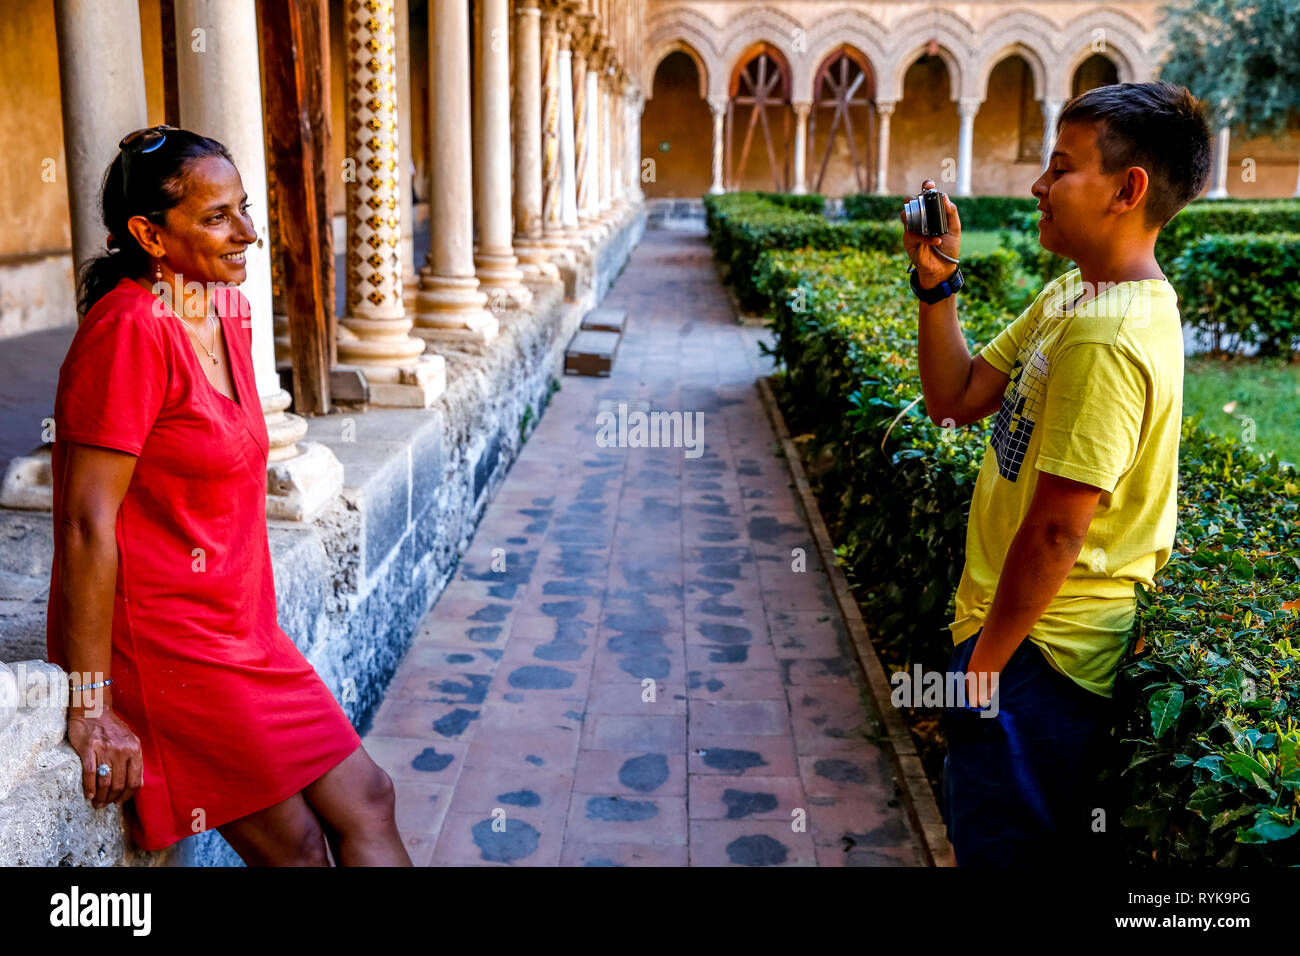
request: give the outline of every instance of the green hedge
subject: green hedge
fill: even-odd
[[[901,247],[902,223],[831,222],[818,213],[802,211],[755,193],[732,193],[704,197],[706,220],[715,258],[728,269],[728,278],[745,310],[759,312],[767,302],[758,292],[752,281],[759,256],[768,249],[806,248],[825,249],[892,249]],[[786,197],[800,204],[809,197]]]
[[[1237,234],[1300,233],[1300,200],[1239,201],[1233,200],[1195,201],[1179,212],[1162,230],[1156,246],[1156,258],[1163,264],[1182,254],[1193,241],[1208,234]]]
[[[1129,715],[1123,730],[1126,846],[1135,862],[1169,864],[1300,863],[1300,762],[1300,647],[1294,647],[1298,617],[1282,603],[1295,600],[1300,580],[1296,474],[1228,439],[1210,436],[1188,420],[1180,447],[1180,520],[1174,557],[1157,578],[1155,591],[1139,593],[1138,633],[1142,650],[1125,658],[1116,690]],[[757,272],[774,311],[775,355],[787,369],[781,391],[793,417],[815,426],[815,453],[829,451],[830,462],[819,478],[833,497],[837,553],[856,586],[891,666],[914,661],[943,670],[951,650],[952,599],[964,563],[965,518],[992,422],[949,431],[933,426],[924,412],[916,360],[916,309],[902,285],[906,259],[879,253],[775,250],[764,254]],[[994,304],[976,299],[962,302],[962,329],[972,353],[1014,317]]]
[[[797,211],[825,215],[825,197],[819,194],[800,194],[765,192],[760,191],[753,194],[760,198]]]
[[[1262,355],[1288,355],[1300,348],[1300,233],[1283,233],[1267,235],[1241,234],[1206,235],[1189,242],[1182,253],[1166,267],[1166,273],[1179,294],[1181,318],[1209,335],[1216,348],[1235,352],[1242,343],[1256,346]]]

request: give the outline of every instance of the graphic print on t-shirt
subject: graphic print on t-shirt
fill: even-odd
[[[1048,362],[1035,343],[1030,346],[1028,365],[1020,356],[1014,363],[992,433],[991,442],[998,464],[999,473],[1011,482],[1017,481],[1036,423],[1040,418],[1046,395]]]

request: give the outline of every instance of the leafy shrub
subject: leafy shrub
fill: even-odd
[[[1121,733],[1126,750],[1129,806],[1122,822],[1133,830],[1130,847],[1135,859],[1168,864],[1300,863],[1300,759],[1300,647],[1296,647],[1296,594],[1300,571],[1297,473],[1247,451],[1236,440],[1211,436],[1197,427],[1197,419],[1185,419],[1180,447],[1179,525],[1173,557],[1156,579],[1157,591],[1139,594],[1136,649],[1121,666],[1115,690],[1130,716]]]
[[[1256,346],[1262,355],[1288,355],[1300,347],[1300,233],[1283,233],[1267,235],[1237,234],[1205,235],[1192,241],[1167,269],[1167,275],[1179,294],[1181,317],[1209,336],[1217,348],[1235,352],[1242,343]]]

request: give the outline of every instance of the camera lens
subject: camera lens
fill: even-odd
[[[926,220],[924,204],[919,197],[909,199],[906,203],[904,209],[907,230],[914,233],[924,235]]]

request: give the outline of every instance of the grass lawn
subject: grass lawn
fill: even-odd
[[[1254,450],[1263,453],[1273,451],[1283,460],[1300,466],[1300,438],[1296,426],[1300,418],[1300,362],[1288,364],[1285,360],[1245,358],[1218,359],[1205,356],[1189,356],[1185,363],[1183,415],[1203,414],[1201,424],[1208,430],[1220,435],[1244,438],[1245,418],[1253,420],[1255,429]]]
[[[961,237],[961,249],[963,254],[983,254],[991,252],[1000,247],[999,230],[963,230]]]

